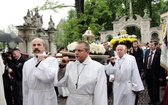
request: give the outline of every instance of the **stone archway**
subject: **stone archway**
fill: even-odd
[[[35,38],[37,37],[41,38],[45,41],[46,45],[46,51],[52,53],[54,55],[56,52],[56,47],[54,43],[55,34],[56,30],[53,25],[56,24],[53,21],[51,15],[50,18],[49,25],[48,29],[44,29],[42,26],[43,22],[42,17],[38,12],[38,9],[36,9],[35,12],[35,14],[31,16],[30,14],[31,14],[29,10],[28,11],[26,16],[24,16],[25,23],[22,25],[16,26],[16,27],[18,30],[18,35],[23,41],[23,43],[19,43],[19,47],[22,53],[23,52],[29,54],[27,55],[32,55],[31,41]]]
[[[152,34],[151,32],[151,38],[152,40],[156,40],[159,41],[159,36],[157,32],[153,32]]]
[[[153,33],[151,36],[151,39],[155,39],[158,38],[158,34],[157,33]]]
[[[132,25],[133,26],[128,26],[123,29],[126,30],[128,35],[133,35],[137,36],[137,39],[140,40],[141,40],[141,32],[139,31],[141,31],[139,27]]]
[[[113,33],[107,33],[110,31],[106,31],[106,33],[104,30],[104,35],[100,30],[101,37],[103,37],[103,36],[106,37],[108,36],[106,35],[112,35],[113,37],[118,35],[118,33],[121,33],[119,32],[127,27],[134,26],[140,29],[141,39],[141,41],[145,43],[145,42],[149,41],[151,37],[150,36],[150,23],[151,19],[149,18],[142,18],[142,17],[138,15],[134,15],[136,16],[136,19],[130,18],[127,20],[127,16],[124,16],[117,21],[112,22],[113,24],[113,29],[115,30],[111,31]],[[106,41],[106,39],[104,38],[105,39],[101,41]]]
[[[109,39],[112,38],[112,35],[107,35],[106,38],[107,41],[111,40]]]
[[[130,13],[128,18],[128,16],[124,16],[120,18],[119,18],[117,14],[116,17],[115,21],[111,22],[113,23],[113,30],[108,30],[102,29],[104,30],[99,31],[102,43],[103,42],[107,41],[106,38],[107,35],[112,35],[112,37],[117,36],[120,32],[122,30],[126,28],[126,27],[133,26],[138,27],[140,30],[141,37],[141,41],[142,43],[146,43],[146,42],[150,41],[151,37],[151,32],[152,34],[155,30],[158,33],[159,37],[159,39],[162,39],[161,32],[161,28],[159,27],[150,27],[150,25],[151,17],[150,19],[147,15],[147,10],[144,10],[144,15],[142,18],[140,15],[134,14],[135,18],[133,18],[132,2],[131,0],[130,1]]]

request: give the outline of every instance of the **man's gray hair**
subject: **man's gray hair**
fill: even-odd
[[[117,47],[120,46],[122,46],[124,50],[127,50],[127,46],[123,44],[118,44],[120,45],[117,45]]]
[[[90,44],[89,46],[88,42],[84,41],[79,41],[78,44],[85,44],[85,50],[88,51],[90,50]]]

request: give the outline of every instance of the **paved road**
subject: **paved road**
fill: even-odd
[[[140,96],[139,100],[138,105],[148,105],[149,99],[148,94],[146,89],[146,85],[143,86],[145,86],[145,90],[141,93],[140,92],[139,98]],[[58,97],[58,105],[66,105],[66,98],[64,98]],[[160,95],[161,99],[160,97],[161,101],[163,96],[164,90],[163,88],[159,89],[161,90]],[[109,100],[109,105],[113,105],[112,102],[113,102],[112,99],[112,95]]]

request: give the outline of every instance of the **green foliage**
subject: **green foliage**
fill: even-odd
[[[118,14],[120,18],[125,15],[129,16],[129,0],[85,0],[84,7],[84,13],[80,14],[80,18],[77,17],[77,15],[76,10],[70,10],[69,13],[68,19],[56,30],[58,30],[56,38],[56,45],[59,46],[67,46],[67,44],[72,43],[70,42],[82,40],[82,36],[89,26],[95,36],[98,37],[99,35],[99,31],[104,27],[106,31],[107,30],[112,30],[113,26],[112,22],[115,21],[116,17],[116,13]],[[161,1],[157,3],[153,3],[154,0],[132,0],[133,10],[133,14],[137,14],[143,17],[144,15],[144,9],[147,9],[147,13],[150,18],[152,19],[151,26],[159,26],[160,22],[160,13],[167,11],[168,9],[167,4],[168,6],[168,2],[165,2]],[[55,11],[58,8],[67,7],[62,5],[58,5],[58,3],[46,2],[42,9],[50,9]],[[136,27],[127,27],[129,34],[135,34],[139,37],[141,37],[140,33],[140,29]]]
[[[40,10],[53,10],[54,12],[58,12],[58,9],[66,7],[64,3],[62,3],[60,4],[57,0],[56,2],[48,0],[46,0],[44,4],[42,6],[38,7],[38,6],[32,9],[33,10],[35,10],[37,8]]]
[[[136,35],[138,40],[139,39],[141,38],[140,32],[140,29],[136,27],[132,26],[133,27],[127,27],[126,30],[129,35]]]
[[[57,31],[58,30],[56,38],[56,45],[60,47],[61,46],[66,46],[70,43],[74,41],[78,41],[80,38],[80,40],[82,39],[82,35],[78,33],[80,32],[77,32],[81,29],[77,28],[82,26],[79,24],[78,23],[78,19],[74,17],[72,19],[64,21],[62,25],[63,26],[58,27]]]
[[[82,40],[82,36],[88,28],[89,26],[96,38],[99,36],[99,31],[107,21],[106,20],[110,18],[112,14],[112,13],[107,5],[107,1],[105,0],[87,0],[85,3],[85,5],[84,14],[81,14],[81,18],[77,18],[76,14],[75,13],[74,14],[75,10],[70,10],[69,13],[68,19],[64,22],[62,26],[62,30],[64,30],[64,34],[63,32],[62,35],[58,35],[59,31],[57,34],[57,37],[63,36],[61,41],[63,42],[62,46],[65,46],[70,43],[74,41],[77,41]],[[57,41],[56,44],[58,46],[59,46]]]
[[[72,18],[77,18],[76,15],[77,17],[76,11],[72,9],[67,13],[69,14],[68,19],[69,20],[74,19]]]
[[[163,13],[168,11],[168,1],[165,1],[165,2],[162,0],[161,0],[161,4],[160,2],[161,8],[159,9],[161,14],[162,13]]]

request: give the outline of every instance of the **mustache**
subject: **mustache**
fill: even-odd
[[[36,47],[33,51],[33,52],[37,52],[36,53],[41,51],[37,48]]]

